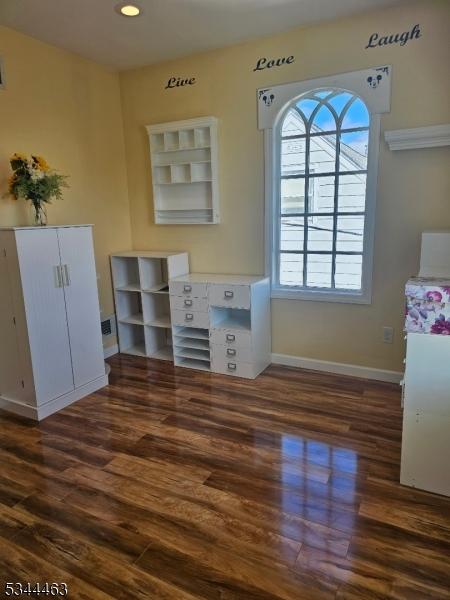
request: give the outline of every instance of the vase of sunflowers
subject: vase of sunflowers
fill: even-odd
[[[28,157],[21,154],[15,153],[10,160],[11,167],[13,172],[9,181],[8,192],[16,200],[22,198],[30,202],[32,218],[32,224],[38,226],[43,226],[47,225],[47,218],[46,205],[50,203],[54,199],[62,199],[62,188],[67,186],[66,181],[67,177],[58,173],[51,168],[43,157],[35,155]]]

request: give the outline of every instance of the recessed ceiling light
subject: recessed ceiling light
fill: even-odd
[[[136,4],[124,3],[120,3],[120,4],[116,6],[116,10],[122,15],[128,17],[135,17],[139,15],[141,11],[141,10]]]

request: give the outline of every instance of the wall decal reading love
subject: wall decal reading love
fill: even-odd
[[[257,71],[266,69],[270,69],[274,67],[279,67],[286,64],[286,65],[291,64],[295,61],[295,58],[292,54],[291,56],[274,59],[268,59],[264,57],[259,58],[253,71]]]
[[[416,24],[410,31],[405,31],[401,33],[398,33],[386,35],[380,37],[378,33],[373,33],[370,37],[365,49],[369,48],[373,48],[380,47],[392,44],[398,44],[403,47],[409,40],[413,39],[417,39],[421,37],[420,25]]]
[[[189,78],[175,77],[170,77],[164,89],[169,89],[181,87],[194,85],[196,82],[196,78],[194,77]]]

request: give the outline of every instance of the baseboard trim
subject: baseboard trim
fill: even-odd
[[[106,374],[68,393],[38,407],[26,405],[14,400],[0,397],[0,408],[12,413],[38,421],[42,420],[54,413],[66,407],[103,387],[107,386],[109,381],[107,373]]]
[[[349,364],[326,361],[275,353],[272,356],[272,363],[280,365],[296,367],[343,375],[347,375],[355,377],[399,384],[403,377],[401,372],[392,371]]]
[[[105,348],[104,349],[104,357],[105,359],[110,357],[118,353],[119,351],[118,345],[116,343],[115,345]]]

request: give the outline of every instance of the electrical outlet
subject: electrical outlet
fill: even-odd
[[[383,341],[384,343],[393,344],[394,330],[392,327],[383,327]]]

